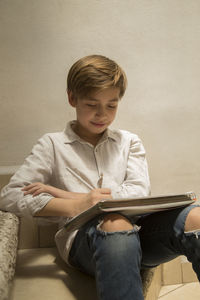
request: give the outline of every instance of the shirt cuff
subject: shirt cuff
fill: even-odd
[[[19,210],[21,213],[23,215],[28,216],[26,215],[33,216],[39,211],[46,206],[49,201],[54,198],[51,194],[45,193],[41,193],[40,195],[36,196],[28,195],[23,197],[22,201],[19,201],[18,206]]]

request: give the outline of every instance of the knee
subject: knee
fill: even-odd
[[[189,213],[186,219],[185,226],[185,231],[190,231],[198,229],[200,229],[200,207],[196,207],[192,209]]]
[[[121,215],[116,213],[111,213],[113,214],[109,214],[105,216],[104,216],[103,220],[100,226],[101,229],[106,232],[126,231],[132,230],[133,228],[133,226],[129,220],[125,217]]]

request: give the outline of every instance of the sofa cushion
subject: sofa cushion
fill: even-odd
[[[74,300],[78,299],[85,300],[97,300],[95,282],[93,278],[74,269],[67,266],[60,257],[56,248],[40,248],[36,249],[20,249],[18,253],[16,271],[12,292],[10,300],[27,300],[27,295],[30,300],[43,299],[48,298],[48,300]],[[145,299],[148,300],[148,293],[153,281],[155,269],[150,269],[142,272],[143,287]],[[159,288],[154,294],[159,292]],[[156,298],[150,298],[155,300]],[[157,286],[159,281],[158,279]]]

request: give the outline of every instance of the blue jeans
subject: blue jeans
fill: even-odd
[[[128,231],[112,232],[104,232],[99,227],[99,218],[93,219],[80,229],[73,243],[70,253],[70,263],[78,269],[91,275],[95,276],[98,296],[102,300],[143,300],[142,283],[140,273],[141,268],[145,268],[154,267],[160,264],[171,260],[180,255],[185,255],[192,264],[193,268],[196,273],[200,281],[200,237],[200,230],[188,233],[184,233],[184,226],[187,215],[191,209],[196,206],[192,205],[184,208],[175,209],[168,211],[160,212],[141,217],[134,225],[132,230]]]

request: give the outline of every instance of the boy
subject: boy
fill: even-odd
[[[38,142],[22,166],[11,179],[10,183],[2,190],[0,207],[20,215],[47,217],[55,217],[60,222],[72,217],[95,204],[102,199],[109,199],[113,197],[136,197],[149,195],[150,191],[148,172],[144,149],[140,140],[136,135],[126,131],[118,130],[112,130],[108,128],[114,119],[117,111],[119,101],[124,94],[126,87],[126,75],[116,62],[98,54],[82,58],[71,67],[68,75],[67,88],[69,102],[76,110],[76,120],[68,123],[66,130],[62,132],[44,135]],[[60,253],[64,260],[73,266],[95,277],[99,299],[120,300],[128,299],[143,300],[140,268],[152,267],[183,254],[190,260],[197,275],[200,280],[200,231],[200,208],[195,206],[188,207],[150,215],[137,220],[129,219],[125,216],[115,213],[106,214],[92,220],[80,229],[67,236],[64,229],[56,237],[56,242]]]

